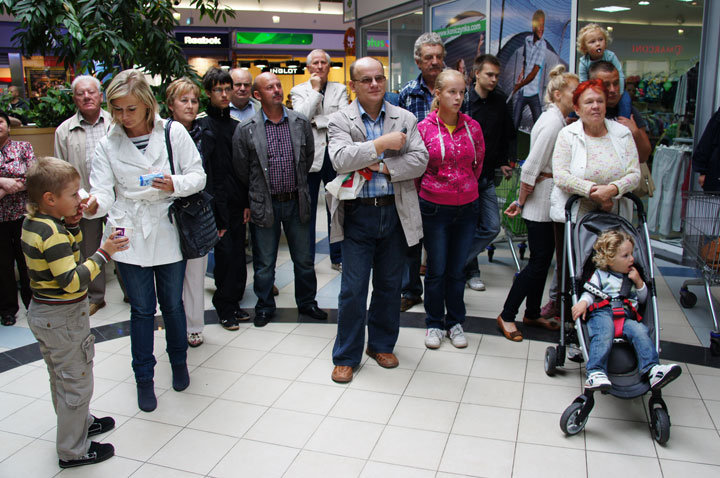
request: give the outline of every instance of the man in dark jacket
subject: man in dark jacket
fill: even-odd
[[[692,165],[694,170],[700,174],[699,179],[699,183],[703,190],[709,192],[715,192],[720,191],[720,108],[711,118],[707,125],[695,150],[692,159]]]
[[[210,68],[203,78],[203,85],[211,101],[205,113],[197,118],[202,130],[202,137],[200,148],[207,176],[207,191],[215,198],[215,217],[221,240],[214,248],[215,264],[214,275],[216,290],[213,296],[213,303],[221,325],[228,330],[239,330],[238,321],[249,320],[249,314],[238,307],[243,297],[247,279],[245,252],[246,221],[244,211],[247,207],[247,188],[238,179],[232,167],[232,139],[235,129],[239,122],[231,117],[229,105],[233,87],[232,78],[227,71],[217,68]]]
[[[320,320],[327,319],[327,313],[319,309],[315,298],[317,286],[313,257],[310,253],[310,196],[307,179],[314,157],[314,141],[311,125],[306,117],[284,107],[284,96],[281,83],[275,74],[267,72],[257,76],[253,84],[253,94],[261,103],[261,110],[253,117],[240,124],[233,137],[233,165],[242,185],[249,193],[249,217],[252,242],[254,277],[254,291],[257,297],[254,324],[258,327],[264,326],[272,319],[276,308],[272,291],[281,227],[285,233],[294,267],[295,281],[295,297],[299,313]]]
[[[467,286],[473,290],[482,291],[486,288],[484,283],[480,278],[480,272],[477,257],[493,240],[500,231],[500,222],[494,180],[495,171],[498,167],[506,177],[512,173],[509,161],[515,153],[516,132],[505,95],[496,88],[500,73],[500,63],[494,55],[486,54],[479,57],[474,61],[473,72],[476,80],[474,88],[468,91],[465,104],[468,114],[481,125],[485,142],[485,155],[481,175],[478,182],[480,206],[481,210],[472,246],[468,258],[465,270]]]

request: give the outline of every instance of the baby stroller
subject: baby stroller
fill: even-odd
[[[659,325],[656,293],[653,268],[653,257],[643,204],[637,197],[631,194],[624,195],[635,204],[639,221],[637,229],[623,217],[602,211],[589,212],[574,226],[570,217],[573,205],[581,196],[574,195],[567,201],[565,211],[566,219],[564,256],[570,282],[570,294],[573,305],[578,301],[584,286],[594,270],[592,261],[593,245],[600,234],[606,230],[617,229],[623,230],[634,238],[634,250],[635,266],[648,287],[648,298],[645,304],[640,306],[638,311],[659,352]],[[631,399],[643,395],[651,390],[648,380],[640,375],[635,351],[631,344],[623,338],[614,338],[608,362],[608,377],[612,383],[612,388],[607,393],[623,399]],[[556,368],[565,365],[565,343],[578,343],[587,364],[589,336],[586,322],[579,318],[575,321],[574,331],[565,326],[565,304],[568,294],[562,294],[560,341],[558,346],[547,347],[545,355],[545,373],[550,376],[554,375]],[[563,413],[560,422],[561,430],[568,435],[574,435],[583,430],[594,404],[594,391],[586,389]],[[670,421],[667,407],[659,390],[653,390],[649,403],[650,428],[654,439],[660,444],[666,443],[670,433]],[[563,291],[568,291],[563,277]]]

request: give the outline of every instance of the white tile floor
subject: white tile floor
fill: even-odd
[[[54,447],[55,421],[43,362],[34,362],[0,374],[0,477],[199,477],[383,477],[598,477],[613,476],[720,477],[720,369],[683,364],[684,374],[664,391],[673,424],[669,443],[661,448],[651,438],[647,424],[646,399],[622,400],[599,395],[585,431],[574,437],[563,436],[558,424],[561,413],[581,391],[581,370],[576,364],[551,379],[543,372],[544,343],[528,340],[515,344],[495,335],[469,334],[469,348],[459,351],[445,341],[439,351],[425,349],[422,329],[402,329],[396,350],[401,366],[389,371],[366,359],[348,386],[330,381],[332,345],[337,327],[329,324],[272,323],[259,330],[246,323],[235,333],[214,325],[205,327],[205,344],[187,353],[192,385],[181,394],[172,390],[162,331],[156,332],[158,357],[156,376],[157,410],[149,414],[137,410],[134,381],[130,366],[129,337],[98,343],[95,366],[96,386],[91,408],[95,414],[110,414],[117,420],[117,428],[99,439],[115,444],[116,456],[101,465],[60,471]],[[482,268],[489,291],[465,293],[469,316],[496,317],[511,281],[508,256],[498,249],[496,263]],[[676,301],[661,289],[660,304],[664,320],[677,324],[677,340],[699,345]],[[93,326],[128,320],[129,314],[114,280],[109,283],[108,305],[92,318]],[[316,267],[330,289],[337,276],[325,258]],[[278,303],[293,307],[292,283],[283,286]],[[250,292],[243,305],[251,307],[254,300]],[[212,281],[206,282],[208,308]],[[288,262],[287,252],[282,252],[279,261]]]

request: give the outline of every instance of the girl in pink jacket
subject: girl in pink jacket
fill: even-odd
[[[479,212],[478,195],[478,183],[485,151],[483,135],[480,125],[468,116],[459,112],[464,97],[465,83],[463,76],[458,71],[449,69],[442,72],[436,80],[435,98],[429,115],[417,125],[429,154],[429,162],[425,174],[417,180],[425,246],[427,253],[427,271],[425,276],[426,346],[432,349],[439,348],[444,336],[448,336],[453,346],[460,348],[468,346],[462,327],[466,313],[463,297],[465,285],[463,269],[472,241]]]

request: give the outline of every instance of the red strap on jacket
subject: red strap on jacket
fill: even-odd
[[[625,311],[624,307],[614,307],[613,310],[614,338],[621,338],[624,325],[625,315]],[[642,317],[627,298],[622,300],[623,305],[628,307],[638,322],[642,321]],[[592,312],[593,310],[608,306],[610,306],[611,300],[606,299],[592,304],[588,307],[588,312]]]

